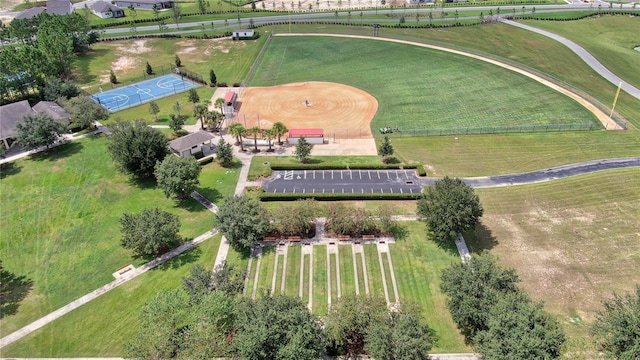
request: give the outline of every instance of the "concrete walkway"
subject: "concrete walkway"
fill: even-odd
[[[566,38],[551,32],[513,21],[502,18],[499,21],[509,25],[537,33],[553,39],[563,44],[576,54],[590,67],[608,81],[617,87],[621,84],[621,88],[630,95],[640,100],[640,90],[622,79],[609,70],[584,48],[572,41]]]

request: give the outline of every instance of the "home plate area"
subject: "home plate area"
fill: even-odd
[[[283,170],[274,172],[270,178],[263,181],[262,185],[265,192],[276,193],[420,193],[425,184],[423,179],[419,178],[414,170]]]

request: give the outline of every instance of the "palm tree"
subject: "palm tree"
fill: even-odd
[[[265,129],[262,134],[264,139],[266,139],[268,143],[269,147],[267,151],[267,152],[271,152],[273,151],[272,147],[272,143],[271,140],[275,137],[275,133],[273,129]]]
[[[225,103],[225,102],[223,98],[217,98],[214,104],[216,108],[220,109],[221,114],[225,115],[224,114],[223,107]]]
[[[229,132],[232,136],[236,137],[236,144],[234,145],[240,145],[241,147],[241,151],[244,151],[242,140],[242,136],[244,136],[246,132],[246,129],[239,123],[234,123],[229,126]]]
[[[204,129],[204,118],[205,118],[208,111],[207,104],[203,103],[199,103],[194,106],[193,114],[196,118],[200,120],[201,124],[201,129]]]
[[[212,127],[215,131],[218,129],[222,121],[222,114],[216,111],[207,111],[206,115],[205,116],[205,122],[210,130]]]
[[[278,142],[277,140],[278,145],[282,145],[283,143],[281,140],[281,135],[283,135],[288,132],[288,130],[286,126],[281,122],[277,122],[273,124],[272,130],[274,131],[274,135],[276,135],[278,140]]]
[[[247,130],[248,133],[252,135],[253,135],[254,141],[254,151],[255,153],[259,152],[258,148],[257,147],[257,134],[261,132],[261,129],[257,126],[255,126]]]

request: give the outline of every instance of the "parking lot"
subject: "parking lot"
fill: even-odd
[[[283,170],[274,172],[271,178],[264,180],[262,186],[266,192],[275,193],[420,193],[426,181],[418,177],[415,170]]]

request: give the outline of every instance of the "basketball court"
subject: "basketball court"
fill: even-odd
[[[91,96],[96,102],[102,105],[112,112],[164,97],[191,89],[198,85],[183,79],[179,75],[169,74],[163,76],[114,89],[100,92]]]

